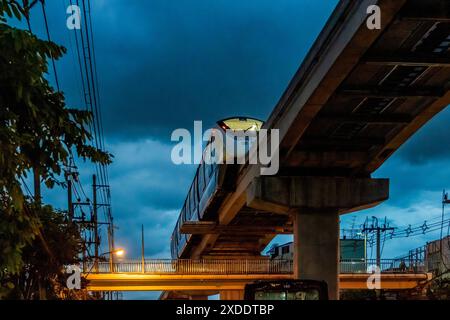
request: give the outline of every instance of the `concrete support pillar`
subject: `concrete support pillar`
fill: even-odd
[[[225,291],[220,291],[220,300],[243,300],[244,298],[244,290],[223,290]]]
[[[339,299],[339,285],[338,281],[340,256],[339,251],[339,215],[376,206],[389,198],[389,179],[379,179],[343,177],[310,177],[296,176],[292,177],[262,176],[255,179],[248,188],[246,195],[247,206],[254,209],[281,214],[294,214],[294,266],[295,276],[301,279],[322,280],[327,282],[330,299]]]
[[[295,213],[294,222],[294,274],[297,279],[321,280],[326,282],[328,286],[328,293],[331,300],[339,300],[339,263],[340,259],[339,248],[339,215],[337,210],[331,210],[319,212],[300,210]]]

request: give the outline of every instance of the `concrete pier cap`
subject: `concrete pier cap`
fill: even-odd
[[[339,299],[339,263],[340,259],[339,246],[340,231],[339,216],[343,214],[373,207],[381,203],[389,198],[389,179],[333,177],[276,177],[263,176],[255,178],[247,190],[247,206],[257,209],[282,214],[293,214],[294,228],[294,273],[296,278],[301,279],[323,280],[327,282],[329,298],[333,300]]]
[[[339,214],[343,214],[373,207],[381,203],[389,198],[389,179],[356,178],[336,177],[294,177],[262,176],[254,179],[247,190],[247,206],[257,209],[283,214],[288,214],[292,209],[313,211],[330,210],[337,210]]]

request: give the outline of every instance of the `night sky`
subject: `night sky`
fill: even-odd
[[[177,128],[193,129],[193,120],[202,120],[206,128],[219,119],[236,115],[247,115],[266,120],[337,3],[337,0],[213,0],[91,0],[105,138],[108,149],[116,157],[109,170],[112,193],[113,214],[118,228],[116,232],[116,245],[125,248],[129,258],[140,257],[140,225],[145,225],[146,257],[169,258],[169,239],[195,170],[194,166],[176,166],[171,163],[170,153],[174,143],[170,141],[170,133]],[[449,134],[450,108],[432,120],[409,141],[375,173],[375,177],[387,177],[391,179],[391,199],[377,208],[342,217],[342,226],[349,228],[354,220],[357,227],[369,216],[387,217],[392,226],[405,226],[441,216],[441,190],[450,187],[450,151]],[[71,107],[83,107],[80,77],[74,50],[75,45],[73,32],[65,27],[67,0],[48,1],[48,16],[53,40],[67,47],[68,53],[57,65],[61,86]],[[438,231],[427,235],[387,241],[382,255],[387,258],[397,256],[440,236]],[[45,200],[64,209],[67,196],[60,189],[47,192]],[[32,18],[33,31],[44,37],[41,10],[34,10]],[[84,186],[88,191],[93,166],[79,162]],[[290,237],[275,239],[280,244]]]

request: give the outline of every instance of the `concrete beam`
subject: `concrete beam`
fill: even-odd
[[[188,295],[196,291],[202,294],[206,291],[210,291],[212,295],[224,290],[243,290],[246,284],[252,283],[258,280],[281,280],[294,279],[292,274],[279,275],[276,278],[272,275],[260,275],[255,277],[243,276],[231,278],[230,277],[216,276],[216,281],[210,277],[199,276],[195,279],[186,283],[184,277],[178,275],[174,275],[162,277],[156,277],[151,275],[129,274],[89,274],[82,276],[88,280],[87,290],[92,291],[159,291],[166,290],[160,297],[160,299],[188,299]],[[413,274],[381,274],[381,289],[412,289],[422,282],[431,279],[432,274],[423,274],[425,273]],[[367,289],[367,281],[370,274],[339,274],[339,286],[341,290],[363,289]],[[246,278],[239,281],[235,281],[239,278]]]
[[[430,55],[418,54],[417,53],[413,54],[409,53],[403,53],[394,55],[380,56],[366,56],[364,59],[364,63],[370,65],[398,66],[418,66],[441,67],[450,67],[450,59],[447,57],[438,57]]]
[[[367,87],[345,87],[338,91],[339,94],[349,95],[354,96],[376,98],[403,98],[420,97],[441,98],[445,94],[446,90],[440,87],[436,87],[424,88],[421,87],[417,88],[415,87],[398,89],[396,88],[383,87],[375,86],[371,86]]]
[[[293,151],[314,118],[322,109],[325,104],[353,70],[355,66],[395,18],[399,11],[407,0],[382,0],[376,1],[383,13],[383,22],[380,30],[369,30],[366,25],[367,16],[366,12],[368,7],[374,4],[371,0],[341,2],[326,25],[305,59],[301,67],[296,74],[266,123],[265,128],[280,128],[280,139],[281,143],[280,150],[288,150],[288,154]]]
[[[292,234],[292,228],[286,227],[268,227],[241,225],[243,226],[231,226],[233,225],[222,226],[218,225],[214,222],[209,222],[205,223],[197,221],[187,221],[189,222],[184,222],[179,231],[183,234],[200,234],[198,235],[208,234],[238,235],[243,236],[250,235],[273,234],[271,235],[284,234]]]
[[[324,121],[338,123],[356,123],[379,124],[406,124],[410,123],[413,119],[411,115],[405,114],[392,114],[370,115],[346,114],[333,114],[329,113],[329,114],[320,115],[320,121]]]
[[[254,179],[247,190],[247,206],[255,209],[273,212],[283,214],[288,214],[292,208],[321,211],[332,210],[336,210],[341,214],[364,209],[372,207],[377,205],[389,198],[389,179],[354,178],[334,177],[282,177],[262,176]]]
[[[450,103],[450,90],[441,99],[437,100],[429,106],[421,111],[409,125],[403,127],[400,132],[398,132],[394,138],[372,155],[371,160],[367,164],[365,168],[365,172],[372,172],[376,170],[402,145],[416,132],[437,114],[447,107]]]
[[[243,290],[246,284],[261,280],[273,280],[275,281],[293,277],[288,274],[264,274],[242,275],[212,275],[208,274],[194,275],[182,275],[178,274],[170,275],[120,273],[113,274],[95,274],[83,275],[88,280],[87,289],[91,291],[171,291],[176,293],[175,298],[182,296],[183,294],[187,296],[195,295],[194,291],[199,291],[199,295],[206,295],[205,291],[210,291],[215,292],[232,290]],[[169,295],[165,299],[171,299]]]
[[[368,162],[368,156],[367,152],[349,151],[344,151],[340,152],[336,151],[315,151],[299,150],[291,152],[290,158],[284,163],[288,166],[322,167],[352,167],[356,166],[362,162]]]
[[[367,149],[373,147],[378,147],[382,146],[386,144],[386,139],[379,137],[362,137],[350,139],[345,139],[337,137],[321,136],[311,136],[302,140],[302,148],[304,147],[308,148],[312,146],[322,146],[328,149],[336,147],[343,147],[362,148]]]
[[[407,273],[405,274],[382,274],[381,276],[380,285],[381,289],[388,290],[409,290],[418,287],[422,283],[426,282],[432,279],[433,275],[430,273]],[[368,279],[369,281],[370,274],[341,274],[339,278],[341,283],[339,284],[340,290],[368,290],[367,285]]]
[[[425,1],[417,0],[410,0],[405,7],[400,17],[401,20],[427,21],[438,22],[446,22],[450,21],[450,2],[443,0],[429,0]]]

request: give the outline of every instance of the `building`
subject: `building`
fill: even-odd
[[[366,241],[363,239],[345,239],[340,239],[340,251],[341,261],[351,260],[354,261],[366,261]],[[294,246],[293,241],[285,244],[273,246],[268,252],[271,258],[272,259],[293,260],[294,254]]]
[[[425,258],[426,268],[428,272],[432,272],[437,275],[441,274],[449,270],[450,266],[450,236],[446,236],[440,240],[440,239],[427,243],[425,247]]]

